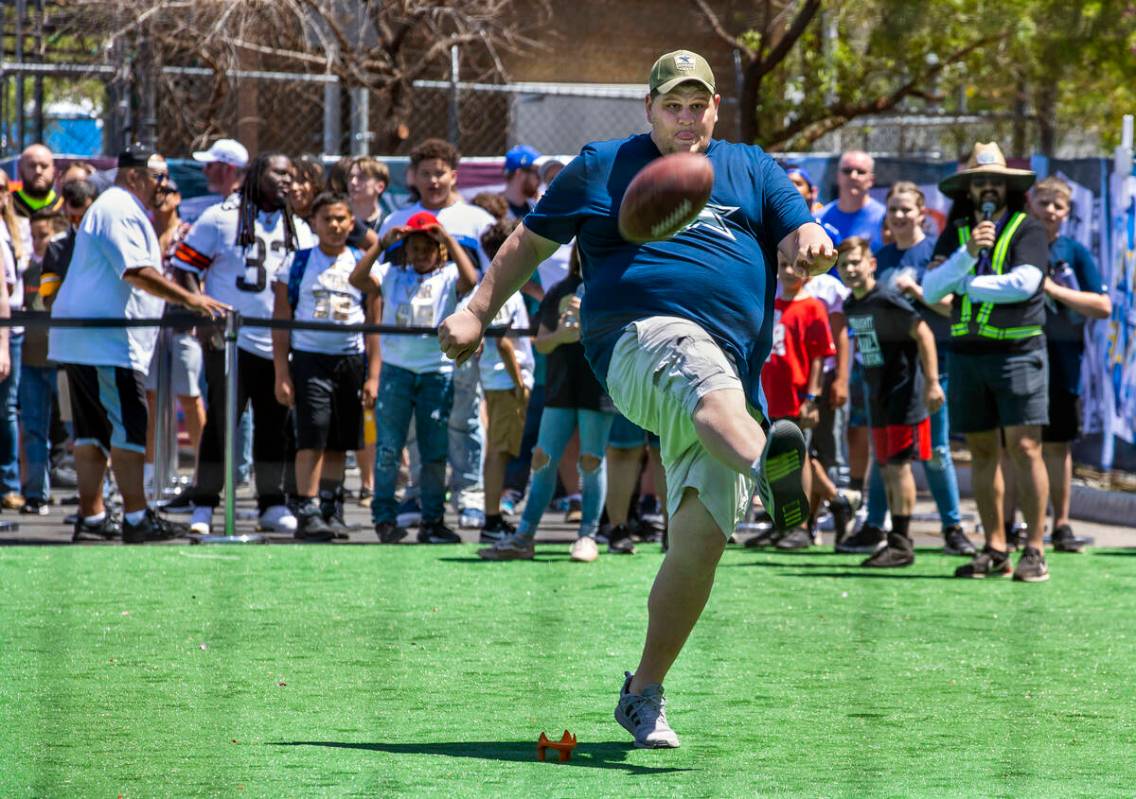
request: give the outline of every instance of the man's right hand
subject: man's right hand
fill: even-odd
[[[208,318],[218,318],[222,317],[232,310],[231,306],[221,302],[207,295],[198,293],[190,293],[185,302],[185,307],[192,311]]]
[[[966,246],[969,254],[974,258],[978,258],[980,250],[992,248],[996,241],[996,229],[995,224],[991,221],[987,220],[980,223],[974,229]]]
[[[484,333],[484,326],[475,314],[464,308],[445,318],[438,331],[439,342],[442,351],[458,365],[462,364],[478,350]]]
[[[292,407],[294,404],[294,389],[290,377],[278,377],[275,382],[275,396],[278,403],[286,407]]]

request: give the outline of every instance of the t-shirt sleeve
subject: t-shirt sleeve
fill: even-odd
[[[589,216],[606,215],[611,210],[601,201],[599,196],[602,186],[591,184],[589,162],[595,158],[595,153],[589,145],[562,170],[535,207],[525,218],[523,223],[526,228],[543,237],[562,244],[567,244],[575,237],[582,222]]]
[[[1076,276],[1080,290],[1102,294],[1108,293],[1108,287],[1103,281],[1095,260],[1089,250],[1079,242],[1073,239],[1073,257],[1071,266]]]
[[[1037,221],[1027,218],[1016,233],[1011,245],[1007,261],[1007,269],[1011,269],[1024,265],[1031,265],[1041,270],[1043,274],[1048,272],[1049,252],[1047,237],[1044,227]]]
[[[141,216],[132,215],[123,217],[107,219],[104,247],[104,253],[120,278],[126,271],[148,266],[161,271],[161,262],[156,263],[144,225],[149,226],[150,222]]]
[[[913,327],[923,318],[917,309],[903,297],[894,293],[890,293],[883,296],[892,308],[890,315],[896,320],[897,332],[897,337],[908,335]]]
[[[832,338],[828,315],[822,303],[814,298],[815,302],[810,304],[805,335],[806,349],[810,360],[819,357],[827,357],[836,354],[835,346]]]
[[[174,267],[200,276],[210,265],[218,249],[219,228],[215,221],[215,215],[207,210],[192,226],[184,238],[176,247],[171,262]]]
[[[762,222],[764,227],[771,235],[770,245],[776,246],[789,234],[805,224],[813,223],[814,219],[800,193],[792,183],[783,169],[771,158],[764,154],[759,154],[763,192]]]

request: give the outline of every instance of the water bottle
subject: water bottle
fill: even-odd
[[[564,325],[567,327],[576,328],[580,326],[580,313],[579,309],[572,309],[570,308],[565,311]],[[585,292],[585,286],[582,281],[575,291],[574,295],[582,304]]]

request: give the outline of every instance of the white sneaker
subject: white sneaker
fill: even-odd
[[[213,512],[214,508],[206,506],[194,508],[189,525],[190,532],[201,535],[209,535],[211,531]]]
[[[286,505],[275,505],[268,508],[259,516],[258,529],[262,531],[286,533],[295,533],[298,526],[298,520]]]
[[[595,539],[589,536],[581,536],[572,545],[570,549],[570,556],[573,561],[582,562],[591,562],[597,559],[599,553]]]
[[[641,694],[632,694],[628,691],[633,677],[629,672],[625,672],[625,681],[620,693],[620,698],[614,713],[615,719],[635,738],[635,746],[639,748],[677,748],[680,744],[678,736],[669,726],[666,716],[664,692],[662,685],[648,685]]]

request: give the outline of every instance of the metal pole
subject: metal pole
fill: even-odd
[[[451,144],[458,146],[460,142],[460,89],[459,85],[460,73],[460,52],[458,47],[455,43],[450,49],[451,63],[450,90],[450,98],[448,120],[448,138]]]
[[[224,334],[226,367],[225,446],[224,461],[225,521],[225,535],[230,536],[235,535],[235,493],[236,489],[235,468],[235,449],[237,438],[237,404],[238,398],[237,383],[239,314],[234,311],[227,315]]]
[[[368,155],[370,151],[370,144],[371,134],[369,128],[369,96],[367,87],[358,87],[352,89],[350,93],[351,101],[351,131],[350,154],[354,156]]]
[[[149,498],[153,501],[161,501],[170,478],[169,467],[169,455],[171,430],[169,409],[172,405],[171,379],[172,375],[172,328],[159,328],[157,343],[156,401],[155,406],[153,496]]]
[[[44,90],[44,77],[41,73],[33,76],[34,116],[34,141],[42,143],[44,140],[45,127]],[[43,42],[43,19],[44,13],[43,0],[35,0],[36,14],[34,28],[35,56],[38,60],[42,60],[44,55]]]
[[[341,151],[342,144],[340,94],[340,86],[338,81],[332,83],[326,83],[323,88],[324,103],[323,126],[323,155],[338,155]]]
[[[25,81],[22,73],[17,73],[16,80],[16,149],[21,151],[25,148],[26,131],[24,107],[25,99]],[[24,19],[26,14],[26,0],[16,0],[15,43],[15,57],[17,62],[23,62]]]

